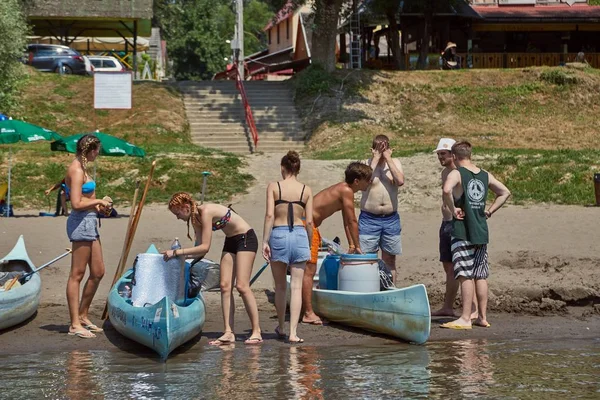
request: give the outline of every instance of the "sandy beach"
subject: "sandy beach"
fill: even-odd
[[[449,319],[433,320],[430,341],[472,338],[504,339],[525,338],[545,339],[598,337],[600,329],[600,257],[598,250],[600,208],[550,205],[518,206],[508,204],[490,220],[490,316],[491,328],[468,331],[449,331],[438,328],[438,323]],[[402,160],[406,176],[406,185],[400,192],[403,252],[397,263],[398,287],[421,283],[426,284],[432,309],[436,309],[442,302],[445,276],[438,260],[438,231],[441,218],[440,212],[439,165],[434,155],[419,155]],[[92,340],[82,340],[65,335],[69,324],[64,292],[71,262],[68,257],[41,272],[42,284],[41,304],[36,315],[21,325],[0,333],[0,348],[9,353],[22,353],[47,350],[62,351],[73,349],[121,349],[134,352],[143,351],[140,346],[122,337],[106,322],[105,333]],[[16,218],[0,218],[0,254],[5,255],[23,234],[30,256],[37,266],[51,259],[70,246],[65,231],[66,217],[38,217],[39,210],[15,210]],[[279,178],[279,156],[248,156],[246,170],[257,178],[255,184],[248,193],[232,199],[233,206],[254,228],[261,238],[265,205],[265,189],[268,182]],[[184,223],[177,221],[164,205],[145,206],[129,258],[130,262],[152,242],[162,251],[169,246],[174,237],[179,237],[184,247],[190,245]],[[116,205],[121,217],[102,221],[101,236],[106,267],[106,273],[93,304],[93,320],[98,321],[121,253],[129,211]],[[298,334],[313,345],[334,345],[342,340],[346,343],[395,343],[391,339],[332,324],[324,327],[301,325]],[[348,161],[328,161],[304,160],[299,178],[316,192],[341,180]],[[262,327],[267,344],[284,345],[274,339],[275,309],[268,299],[273,287],[271,274],[268,268],[253,286],[258,300]],[[202,336],[185,348],[204,344],[207,340],[218,336],[222,328],[218,293],[207,293],[207,319]],[[321,231],[324,237],[340,236],[344,242],[341,215],[335,215],[324,222]],[[249,327],[241,300],[236,303],[236,332],[241,341]],[[214,237],[208,257],[218,261],[224,238],[220,233]],[[264,264],[259,255],[254,264],[255,272]],[[180,188],[198,193],[199,188]]]

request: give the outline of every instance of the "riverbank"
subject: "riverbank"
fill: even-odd
[[[490,282],[490,329],[476,328],[470,331],[445,331],[433,322],[430,341],[476,338],[496,339],[597,337],[600,330],[599,298],[600,286],[600,257],[597,252],[597,224],[600,208],[550,205],[524,206],[507,205],[490,220],[491,243],[489,247],[491,271]],[[399,287],[422,283],[427,287],[432,310],[439,307],[443,299],[445,276],[438,260],[439,198],[439,165],[433,154],[402,158],[407,182],[400,195],[403,253],[397,263]],[[65,291],[70,262],[64,258],[42,272],[42,297],[37,316],[19,327],[0,333],[0,348],[11,353],[79,348],[121,348],[128,351],[140,351],[138,346],[123,338],[106,325],[106,333],[93,340],[80,340],[66,335],[68,320]],[[24,235],[30,256],[37,266],[57,256],[69,243],[65,233],[66,218],[38,217],[37,210],[19,211],[16,218],[0,218],[0,254],[4,255],[10,250],[20,235]],[[264,190],[268,182],[278,178],[279,156],[255,156],[247,158],[248,166],[244,171],[257,179],[248,193],[232,199],[233,208],[249,222],[261,238],[265,204]],[[129,261],[153,243],[161,250],[168,248],[174,237],[179,237],[184,247],[189,245],[185,224],[169,213],[165,205],[148,205],[144,210],[131,251]],[[94,302],[93,321],[98,322],[122,248],[129,210],[115,203],[121,218],[103,220],[101,233],[106,272]],[[299,333],[307,342],[316,345],[383,343],[398,343],[393,340],[334,325],[323,327],[301,325]],[[300,178],[316,192],[340,180],[347,161],[303,160]],[[254,284],[260,306],[261,325],[267,339],[266,345],[279,345],[272,332],[276,325],[274,306],[268,302],[265,290],[273,290],[271,274],[268,268]],[[210,293],[207,297],[207,324],[197,346],[220,334],[222,326],[218,294]],[[321,226],[321,233],[328,238],[339,236],[344,239],[341,215],[334,215]],[[215,234],[208,258],[218,261],[224,238],[221,234]],[[237,310],[237,330],[240,340],[248,324],[243,311]],[[264,264],[260,255],[254,263],[254,274]]]

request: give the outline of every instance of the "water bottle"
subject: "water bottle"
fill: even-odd
[[[181,249],[181,245],[178,238],[176,237],[172,243],[171,248],[171,250],[174,250]]]

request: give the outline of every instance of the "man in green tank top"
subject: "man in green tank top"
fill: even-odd
[[[478,326],[490,327],[486,314],[487,310],[488,290],[487,279],[489,275],[487,248],[489,238],[487,221],[506,201],[510,196],[510,191],[490,173],[479,168],[471,161],[472,145],[464,141],[455,143],[452,148],[452,152],[457,169],[450,172],[443,186],[443,195],[444,203],[451,211],[453,215],[452,244],[452,261],[454,265],[454,276],[460,283],[463,308],[462,313],[459,319],[441,325],[442,328],[459,329],[471,329],[473,324]],[[471,324],[471,302],[475,290],[478,306],[478,318]],[[490,207],[485,211],[488,189],[495,193],[496,197]]]

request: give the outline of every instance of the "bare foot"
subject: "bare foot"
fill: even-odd
[[[443,316],[455,317],[459,316],[455,314],[453,309],[449,309],[441,308],[441,309],[434,311],[431,314],[431,316]]]
[[[305,313],[302,319],[302,323],[314,325],[323,325],[323,323],[319,317],[313,312],[309,313]]]
[[[492,326],[491,325],[487,320],[476,319],[476,320],[472,322],[472,325],[488,328]]]

